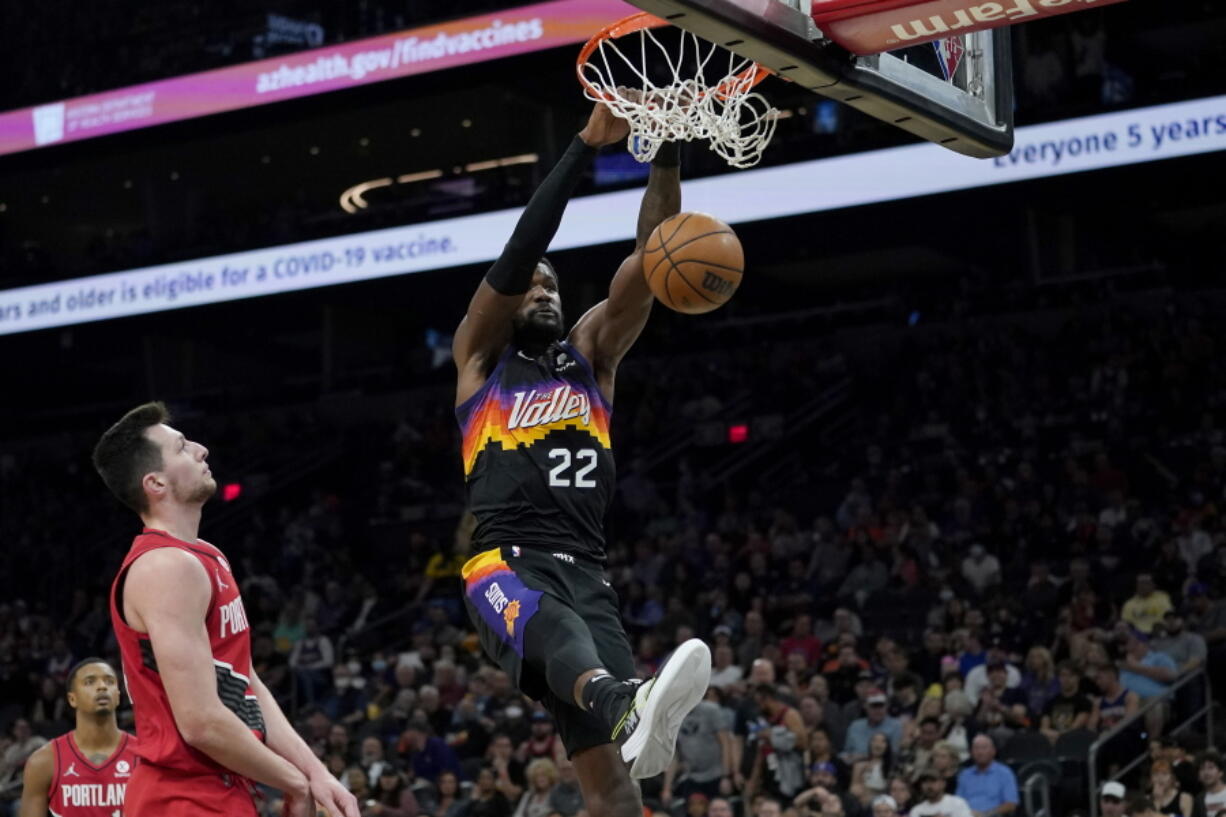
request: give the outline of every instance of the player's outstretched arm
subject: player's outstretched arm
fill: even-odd
[[[23,786],[18,817],[48,817],[49,807],[50,788],[55,772],[55,758],[53,745],[49,743],[36,750],[27,760],[23,773]]]
[[[312,797],[332,817],[361,817],[356,797],[344,788],[315,755],[307,744],[292,727],[273,695],[258,677],[253,669],[251,676],[252,687],[257,697],[265,722],[268,747],[291,763],[308,778]]]
[[[163,548],[148,552],[132,563],[124,589],[126,609],[131,609],[130,623],[141,623],[149,636],[155,661],[179,732],[188,744],[237,774],[278,789],[298,803],[310,795],[307,778],[295,766],[263,744],[239,718],[222,704],[217,691],[216,674],[205,621],[211,594],[210,578],[197,558],[176,548]]]
[[[616,117],[602,103],[596,105],[585,128],[578,134],[561,159],[533,194],[502,253],[489,270],[474,295],[453,339],[453,356],[460,375],[457,403],[474,393],[488,374],[488,364],[499,354],[510,338],[512,317],[530,288],[533,274],[556,233],[570,195],[599,147],[625,139],[629,124]]]
[[[593,363],[607,400],[612,400],[613,377],[618,365],[640,334],[649,316],[654,299],[644,277],[642,265],[643,249],[652,231],[662,222],[680,211],[681,197],[679,166],[679,145],[669,142],[661,147],[653,164],[638,215],[635,250],[619,267],[610,286],[609,297],[586,313],[576,325],[571,335],[572,343]]]

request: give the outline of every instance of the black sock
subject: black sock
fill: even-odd
[[[629,702],[633,698],[634,691],[629,685],[607,674],[602,674],[591,679],[583,686],[582,697],[584,708],[596,715],[611,729],[616,725],[626,710]]]

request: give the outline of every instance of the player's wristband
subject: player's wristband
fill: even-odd
[[[674,168],[679,166],[680,152],[680,143],[676,142],[664,142],[659,148],[653,161],[653,165],[664,168]]]

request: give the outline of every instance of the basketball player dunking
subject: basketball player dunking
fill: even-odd
[[[126,792],[125,817],[255,817],[253,781],[282,790],[290,817],[313,815],[316,800],[334,817],[359,817],[356,798],[343,789],[297,734],[251,666],[250,631],[237,583],[223,552],[197,537],[203,505],[217,489],[207,462],[208,450],[168,425],[169,415],[161,403],[150,403],[134,408],[103,434],[93,453],[94,466],[112,492],[145,522],[114,580],[111,593],[111,618],[121,653],[126,688],[134,706],[140,759]]]
[[[120,696],[117,672],[102,658],[87,658],[74,666],[67,675],[67,699],[76,716],[75,729],[53,740],[32,754],[25,765],[19,817],[103,817],[122,817],[127,784],[136,765],[136,738],[118,729],[116,717]]]
[[[463,432],[462,453],[471,509],[478,522],[472,539],[479,553],[463,567],[466,605],[486,651],[514,678],[520,690],[547,706],[577,771],[587,810],[595,817],[637,817],[643,811],[635,779],[659,775],[671,761],[681,721],[707,690],[711,654],[700,640],[680,645],[656,677],[640,685],[633,681],[636,663],[620,618],[618,598],[603,577],[604,552],[603,519],[615,485],[608,427],[617,366],[645,326],[653,301],[642,272],[642,247],[655,226],[680,210],[680,189],[676,146],[664,146],[654,164],[639,213],[636,248],[615,273],[607,299],[584,314],[567,335],[564,331],[556,271],[544,257],[575,185],[599,147],[625,140],[629,126],[599,103],[582,131],[533,195],[504,250],[480,284],[455,335],[452,349],[458,370],[456,413]]]

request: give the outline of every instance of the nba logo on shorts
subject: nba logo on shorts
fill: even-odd
[[[519,557],[521,554],[521,549],[517,546],[511,546],[511,552],[513,557]]]
[[[933,42],[944,78],[948,81],[954,77],[965,53],[965,47],[960,37],[955,36]]]

